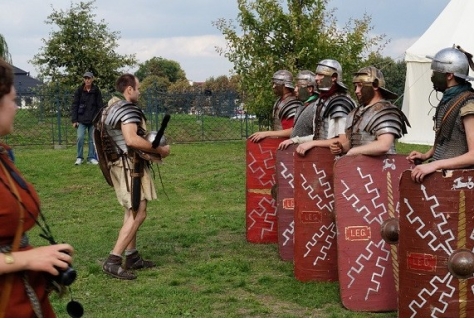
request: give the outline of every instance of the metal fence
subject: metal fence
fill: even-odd
[[[167,93],[152,91],[141,94],[140,105],[144,111],[147,118],[147,129],[158,131],[164,114],[170,114],[171,118],[165,134],[169,143],[182,143],[227,140],[237,140],[244,139],[264,126],[259,124],[259,120],[253,115],[246,114],[243,109],[238,96],[232,92],[178,93]],[[13,146],[40,145],[58,147],[76,144],[76,131],[72,126],[70,115],[70,108],[73,98],[73,92],[66,92],[53,89],[45,93],[29,92],[17,92],[19,109],[15,119],[14,132],[0,140]],[[110,94],[103,92],[104,102],[109,98]]]

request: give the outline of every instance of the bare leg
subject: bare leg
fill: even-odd
[[[143,199],[140,204],[136,217],[134,219],[133,214],[131,209],[126,209],[124,216],[124,222],[119,234],[118,238],[114,247],[112,253],[119,256],[127,249],[136,249],[136,234],[140,226],[146,218],[146,213],[147,201]]]
[[[131,280],[136,279],[136,275],[127,269],[134,269],[151,268],[155,266],[153,262],[145,260],[141,257],[136,249],[136,235],[140,226],[146,218],[146,213],[147,201],[140,201],[140,205],[137,213],[134,219],[132,209],[125,209],[123,225],[120,231],[115,245],[113,250],[103,265],[103,271],[112,276],[121,279]],[[124,269],[122,266],[122,255],[126,248],[134,251],[134,252],[126,256]]]

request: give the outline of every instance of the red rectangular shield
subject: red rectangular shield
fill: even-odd
[[[401,204],[399,222],[400,233],[399,240],[399,285],[400,291],[398,312],[400,317],[423,317],[474,318],[474,253],[474,170],[452,170],[443,172],[438,171],[426,176],[422,184],[411,181],[411,171],[404,171],[400,183],[400,200]]]
[[[336,228],[333,211],[334,204],[333,181],[333,168],[335,156],[330,153],[329,148],[311,148],[303,157],[295,152],[294,161],[294,174],[295,186],[294,195],[295,199],[294,222],[295,227],[294,242],[294,273],[296,278],[301,281],[338,281],[337,262]]]
[[[293,161],[296,145],[291,145],[284,150],[277,150],[276,157],[277,187],[277,209],[278,231],[278,236],[279,254],[282,260],[293,261],[294,221],[294,168],[293,170],[294,165]]]
[[[247,140],[246,147],[246,221],[247,241],[254,243],[278,243],[276,208],[276,201],[272,196],[271,192],[273,187],[276,183],[276,174],[275,170],[276,154],[277,146],[285,139],[281,138],[266,138],[257,143]]]
[[[355,311],[368,311],[375,312],[397,310],[397,292],[395,282],[398,273],[396,269],[397,261],[397,246],[388,244],[381,236],[381,227],[385,221],[398,218],[399,198],[398,186],[400,174],[411,166],[404,155],[386,155],[374,157],[370,156],[360,155],[356,156],[343,156],[336,161],[334,168],[334,187],[337,233],[339,279],[342,303],[348,309]]]

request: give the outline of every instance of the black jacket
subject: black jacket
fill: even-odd
[[[84,84],[79,86],[74,95],[74,99],[71,108],[71,119],[72,123],[77,122],[83,124],[91,125],[96,114],[100,112],[103,106],[102,96],[99,88],[93,83],[89,92],[84,89]]]

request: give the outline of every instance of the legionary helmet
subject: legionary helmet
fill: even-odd
[[[272,80],[275,84],[279,85],[283,85],[288,88],[293,89],[294,89],[293,76],[290,71],[284,70],[279,70],[273,74]]]
[[[150,153],[142,151],[138,151],[138,155],[146,160],[150,161],[154,163],[162,163],[162,160],[161,155],[154,153]],[[144,137],[145,139],[151,143],[153,143],[158,133],[157,131],[149,131]],[[167,141],[165,136],[163,135],[160,140],[159,146],[163,146],[168,145]]]
[[[385,82],[383,74],[381,71],[373,66],[368,66],[370,67],[365,67],[359,70],[358,72],[354,73],[353,83],[372,84],[379,88],[381,92],[383,97],[388,100],[395,100],[398,96],[396,93],[392,92],[385,88]]]
[[[297,74],[296,79],[297,85],[301,84],[303,85],[315,87],[316,86],[315,73],[312,72],[308,70],[302,70]]]
[[[145,139],[151,143],[153,143],[158,133],[157,131],[150,131],[145,135]],[[161,138],[158,146],[163,146],[167,145],[166,137],[163,135]]]
[[[464,53],[459,49],[459,45],[457,48],[453,46],[453,47],[443,49],[438,52],[434,57],[428,56],[426,57],[432,60],[431,65],[431,69],[436,72],[445,73],[453,73],[457,77],[461,78],[465,80],[470,81],[474,80],[474,78],[469,76],[469,60],[465,53]]]
[[[319,62],[316,69],[316,74],[321,74],[325,76],[318,88],[323,91],[327,91],[331,88],[332,84],[331,78],[336,72],[337,76],[337,80],[336,83],[343,88],[348,89],[342,81],[343,77],[342,76],[342,68],[339,62],[335,60],[331,59],[326,59]]]

